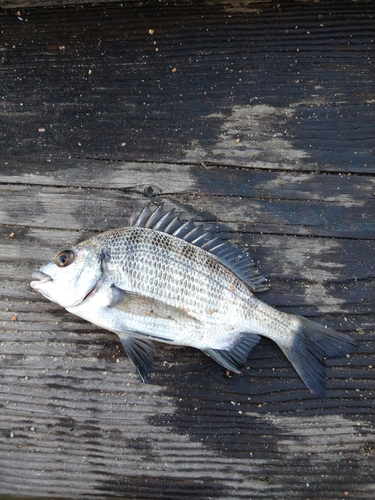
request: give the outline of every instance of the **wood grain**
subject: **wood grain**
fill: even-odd
[[[81,0],[60,7],[49,0],[8,0],[0,12],[2,42],[0,72],[2,92],[0,132],[0,499],[19,498],[249,499],[373,499],[375,491],[374,454],[375,227],[373,34],[375,11],[372,2],[162,2],[85,5]],[[313,398],[275,344],[265,338],[249,355],[243,377],[225,374],[213,360],[196,350],[158,344],[151,379],[142,385],[115,335],[89,324],[36,294],[30,287],[31,274],[60,250],[101,231],[126,224],[132,209],[163,202],[215,229],[223,237],[248,250],[270,282],[270,289],[260,295],[265,301],[285,311],[300,314],[349,334],[359,342],[358,352],[328,362],[327,399]]]

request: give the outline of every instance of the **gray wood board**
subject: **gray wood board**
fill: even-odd
[[[309,179],[313,176],[288,176],[286,193],[298,191],[299,195],[294,198],[282,195],[283,189],[282,180],[277,190],[278,183],[273,174],[253,175],[237,176],[244,181],[241,196],[234,196],[230,189],[232,173],[221,172],[215,173],[202,171],[196,176],[197,184],[207,182],[207,186],[212,185],[212,195],[199,191],[181,192],[173,197],[177,206],[183,210],[193,204],[195,209],[204,216],[210,212],[222,222],[231,221],[237,231],[247,231],[252,229],[258,232],[346,237],[351,238],[372,238],[375,232],[374,208],[375,200],[372,190],[375,186],[373,179],[346,179],[333,183],[328,181],[320,192],[325,198],[317,199],[316,192],[311,196],[309,190],[319,184],[315,175],[312,184]],[[42,227],[47,223],[52,227],[71,229],[105,229],[127,224],[127,217],[124,211],[125,189],[106,189],[74,187],[45,187],[42,191],[39,186],[9,185],[1,185],[0,192],[7,202],[0,213],[0,222],[21,225],[29,223]],[[169,183],[163,172],[158,176],[156,169],[152,176],[156,186]],[[245,187],[259,180],[258,191],[264,196],[250,196],[256,188],[250,189],[247,196]],[[219,184],[220,194],[215,194],[214,181],[220,176]],[[45,215],[44,223],[40,217],[41,210]],[[221,209],[225,201],[225,212]],[[23,210],[18,210],[22,202]],[[324,179],[320,179],[320,183],[324,184]],[[239,198],[245,202],[238,203]]]
[[[32,9],[25,1],[20,17],[16,9],[0,10],[2,45],[0,75],[3,91],[0,138],[0,498],[158,498],[373,499],[375,492],[374,452],[375,194],[373,147],[375,133],[374,106],[373,35],[375,8],[371,2],[254,2],[132,3]],[[359,341],[359,352],[328,362],[327,399],[317,400],[306,388],[277,347],[265,338],[249,355],[244,376],[227,376],[215,362],[197,350],[158,344],[151,378],[147,384],[141,384],[117,337],[74,316],[33,292],[29,286],[32,272],[62,249],[103,230],[125,225],[134,206],[138,210],[149,202],[179,209],[186,220],[190,215],[249,251],[271,283],[261,298],[284,311],[300,314],[346,333]]]

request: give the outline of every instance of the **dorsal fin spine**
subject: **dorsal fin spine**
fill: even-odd
[[[150,209],[149,205],[150,204],[146,205],[134,223],[134,226],[139,227],[145,227],[145,224],[149,218],[152,213],[152,212]]]
[[[197,237],[204,236],[205,232],[202,225],[198,225],[200,226],[195,226],[189,233],[185,235],[185,240],[189,242],[193,242],[193,241],[197,240]]]
[[[197,246],[201,246],[201,242],[200,239],[201,241],[202,239],[203,243],[206,237],[206,235],[204,232],[203,234],[199,236],[195,239],[191,241],[191,243]]]
[[[163,206],[163,202],[162,204],[158,206],[156,210],[153,212],[152,213],[149,218],[145,225],[145,227],[150,228],[154,228],[155,226],[160,220],[164,214]]]
[[[164,231],[165,229],[175,217],[174,209],[173,209],[168,212],[156,223],[155,228],[156,229],[160,231]]]
[[[179,216],[175,216],[174,218],[168,225],[164,230],[164,232],[171,234],[175,234],[173,233],[180,227],[180,223]]]

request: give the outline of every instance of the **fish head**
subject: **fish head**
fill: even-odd
[[[32,288],[50,300],[64,307],[74,307],[82,303],[96,287],[102,276],[102,268],[103,252],[98,251],[98,249],[88,246],[77,246],[68,250],[63,250],[58,253],[53,261],[41,267],[37,272],[33,273],[34,280],[29,284]]]

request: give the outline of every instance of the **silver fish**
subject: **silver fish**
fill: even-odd
[[[260,275],[257,267],[246,252],[229,244],[191,220],[183,223],[173,209],[166,213],[161,205],[153,211],[147,205],[138,217],[133,216],[128,227],[108,231],[80,243],[70,249],[60,251],[54,260],[33,274],[32,288],[77,316],[117,334],[127,354],[137,369],[142,380],[146,381],[151,368],[154,351],[152,340],[198,348],[229,370],[240,374],[250,351],[263,335],[276,342],[307,386],[318,397],[325,397],[326,368],[323,359],[344,355],[355,350],[356,344],[350,337],[299,316],[279,311],[260,300],[252,293],[267,289],[266,280]]]

